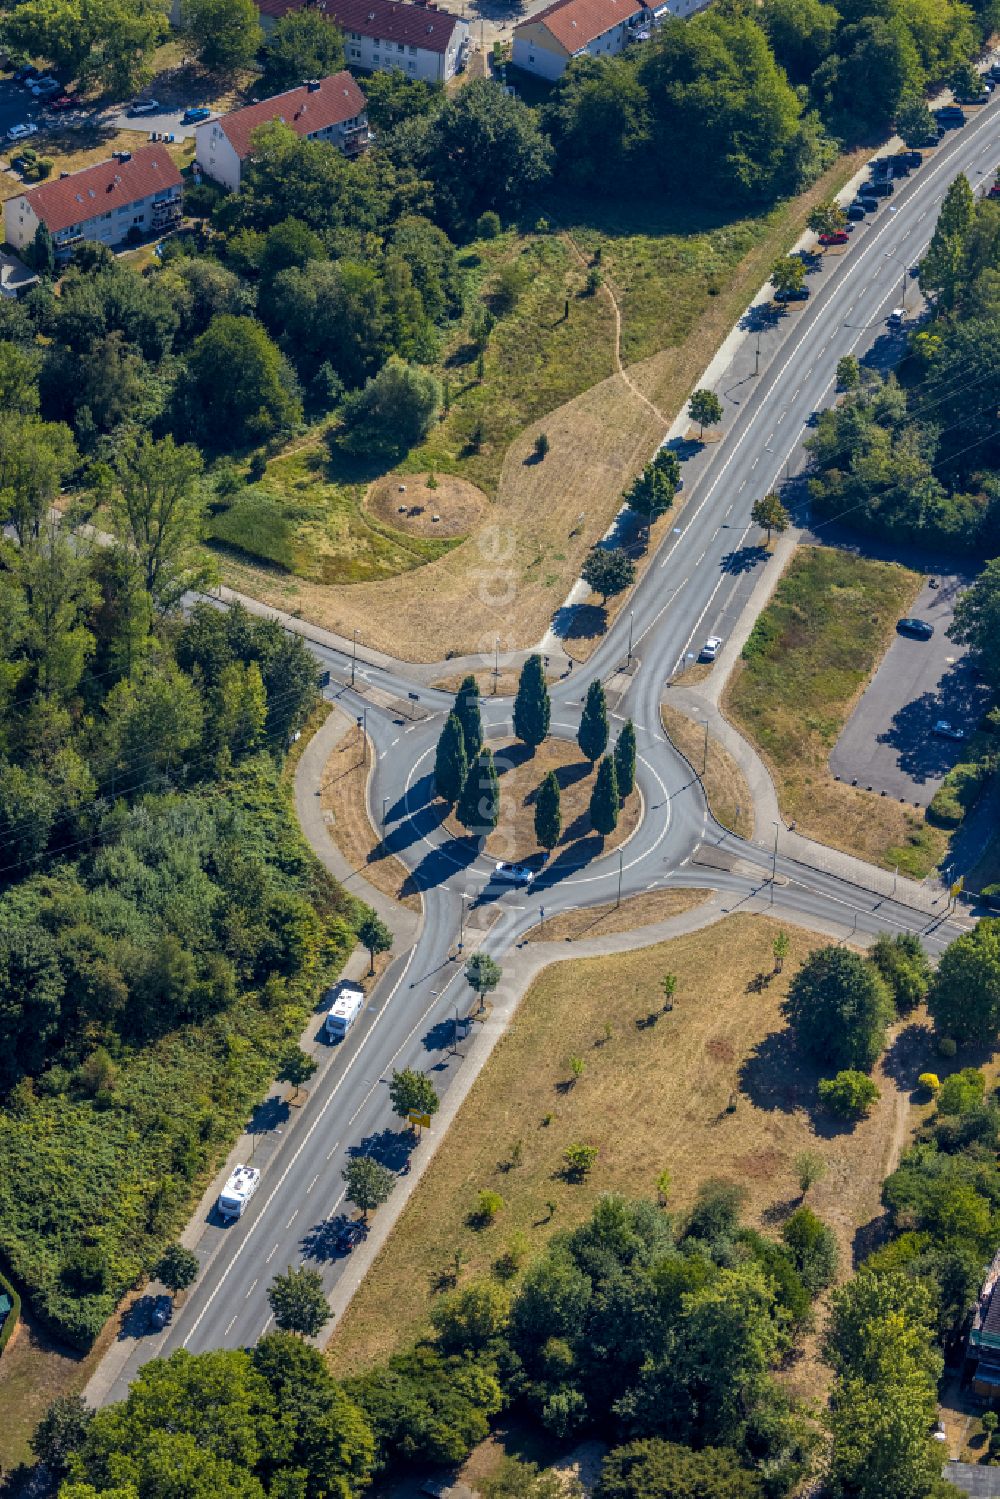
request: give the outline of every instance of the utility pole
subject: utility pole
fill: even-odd
[[[352,662],[351,663],[351,684],[353,688],[355,683],[356,665],[356,657],[357,641],[359,632],[356,627],[353,632]]]

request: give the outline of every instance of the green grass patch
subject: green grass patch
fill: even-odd
[[[379,472],[341,455],[331,457],[321,430],[315,440],[269,462],[263,482],[238,494],[229,507],[212,518],[210,540],[253,560],[280,567],[312,581],[328,583],[350,583],[390,578],[441,556],[460,542],[461,538],[439,539],[407,536],[371,517],[363,507],[368,484]]]
[[[526,426],[613,374],[613,317],[606,297],[586,293],[586,270],[565,240],[557,234],[517,235],[510,231],[496,240],[476,242],[464,257],[468,293],[465,316],[452,332],[437,372],[449,391],[449,409],[426,441],[400,466],[407,472],[434,470],[461,475],[494,496],[506,448]],[[515,307],[496,311],[496,321],[483,354],[483,376],[478,375],[478,350],[470,336],[470,321],[481,296],[490,306],[502,266],[516,265],[521,285]]]

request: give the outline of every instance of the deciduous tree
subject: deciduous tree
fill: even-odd
[[[192,1250],[176,1242],[167,1247],[156,1264],[155,1271],[157,1277],[170,1292],[176,1293],[186,1289],[196,1280],[200,1267],[198,1257]]]
[[[466,963],[464,972],[466,980],[479,997],[481,1009],[487,993],[488,994],[498,987],[502,976],[502,969],[490,955],[480,951],[472,955]]]
[[[885,1044],[886,1026],[894,1014],[890,993],[876,967],[844,947],[829,946],[813,952],[791,982],[783,1010],[804,1050],[827,1066],[869,1070]]]
[[[699,436],[703,438],[705,425],[715,425],[721,422],[723,413],[721,403],[715,392],[705,389],[700,389],[695,391],[690,399],[688,408],[691,419],[699,424]]]
[[[291,11],[280,17],[271,30],[264,53],[264,77],[269,93],[275,93],[287,90],[307,80],[328,77],[344,67],[343,37],[340,31],[318,7],[306,7],[300,10]]]
[[[181,11],[182,25],[194,42],[201,60],[208,71],[227,73],[252,65],[263,40],[257,9],[251,0],[183,0]]]
[[[316,1337],[331,1316],[320,1272],[312,1267],[301,1265],[297,1268],[289,1266],[285,1273],[276,1275],[266,1293],[276,1324],[282,1331],[297,1333],[304,1337]]]
[[[624,591],[635,581],[635,565],[623,548],[616,547],[610,548],[595,546],[588,555],[581,570],[581,576],[591,589],[601,595],[602,605],[606,605],[608,598]]]
[[[770,547],[772,532],[783,533],[791,523],[789,513],[776,493],[770,492],[754,502],[751,511],[751,518],[754,523],[767,530],[767,546]]]
[[[359,1154],[350,1159],[342,1174],[347,1187],[347,1196],[362,1212],[366,1221],[369,1213],[376,1210],[388,1199],[395,1185],[396,1177],[390,1169],[372,1157]]]
[[[375,955],[391,950],[394,940],[391,928],[369,907],[357,930],[358,940],[369,950],[370,960],[370,973],[374,973]]]
[[[394,1112],[401,1118],[406,1118],[411,1112],[432,1115],[439,1109],[439,1099],[431,1080],[423,1073],[408,1068],[401,1071],[394,1070],[389,1085],[389,1096]]]

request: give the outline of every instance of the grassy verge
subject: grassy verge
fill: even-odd
[[[531,929],[526,941],[578,941],[636,929],[661,922],[704,903],[712,892],[706,890],[666,888],[623,899],[620,905],[614,903],[564,911]]]
[[[330,1343],[331,1363],[338,1372],[360,1369],[408,1340],[424,1324],[433,1298],[460,1266],[459,1281],[489,1272],[497,1258],[523,1235],[530,1259],[554,1232],[580,1222],[608,1190],[650,1195],[665,1167],[672,1174],[671,1202],[682,1211],[705,1178],[718,1175],[739,1181],[748,1189],[747,1220],[771,1226],[798,1204],[794,1156],[807,1148],[822,1155],[828,1173],[810,1192],[810,1203],[836,1228],[847,1271],[853,1233],[878,1210],[879,1185],[904,1137],[909,1097],[889,1077],[879,1078],[883,1096],[871,1117],[851,1132],[816,1131],[811,1113],[817,1075],[792,1056],[778,1009],[791,976],[812,945],[808,935],[794,930],[784,972],[756,988],[757,975],[771,975],[776,922],[740,916],[642,951],[553,965],[536,980],[461,1109],[460,1114]],[[585,1185],[569,1186],[559,1177],[563,1151],[575,1140],[598,1146],[597,1164]],[[474,1230],[467,1221],[481,1189],[499,1191],[506,1204],[490,1227]],[[660,1015],[660,978],[667,971],[678,977],[674,1011]],[[583,1058],[583,1075],[573,1084],[570,1058]]]
[[[329,835],[340,851],[356,870],[376,889],[414,911],[420,911],[420,895],[413,889],[407,867],[389,852],[385,842],[376,835],[367,812],[366,789],[375,751],[373,744],[367,740],[364,757],[360,739],[352,724],[334,747],[324,768],[321,786],[321,804],[327,817]]]
[[[920,879],[936,866],[947,847],[947,835],[912,808],[835,781],[828,767],[828,756],[892,636],[895,620],[906,611],[920,586],[920,576],[902,567],[827,548],[800,547],[748,639],[741,666],[726,692],[726,712],[759,749],[773,774],[783,814],[803,835]]]
[[[718,822],[741,837],[750,838],[754,825],[752,794],[742,772],[734,759],[713,736],[709,735],[706,742],[704,727],[665,703],[661,708],[661,718],[665,732],[677,748],[700,773],[710,810]]]

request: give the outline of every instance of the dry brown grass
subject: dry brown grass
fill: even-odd
[[[635,790],[622,807],[615,832],[603,839],[593,832],[588,812],[597,770],[584,759],[574,743],[550,737],[532,754],[515,739],[491,743],[500,783],[500,820],[486,841],[485,852],[494,858],[518,861],[544,855],[534,835],[534,811],[536,795],[543,779],[552,770],[561,788],[562,833],[550,857],[556,862],[565,854],[576,860],[583,856],[594,857],[617,848],[633,834],[641,818],[641,796]],[[466,837],[465,831],[452,814],[444,823],[455,838]]]
[[[481,696],[484,700],[494,696],[511,697],[516,693],[519,681],[519,671],[501,669],[495,679],[492,668],[482,668],[471,673],[461,672],[452,674],[437,680],[432,684],[438,690],[457,693],[466,676],[471,675],[475,678]],[[546,679],[551,683],[555,678],[550,674]]]
[[[352,727],[333,749],[324,769],[321,785],[321,804],[326,814],[329,835],[344,856],[376,889],[414,911],[420,911],[420,896],[408,886],[409,875],[404,865],[386,849],[373,828],[367,812],[365,790],[373,761],[374,747],[369,739],[366,743],[363,755],[360,735]]]
[[[669,738],[700,774],[710,809],[718,822],[741,837],[750,838],[754,825],[752,796],[747,782],[735,760],[714,736],[708,735],[707,765],[705,759],[705,736],[703,727],[666,703],[661,708],[662,725]]]
[[[627,898],[618,905],[613,903],[563,912],[532,929],[527,936],[527,941],[572,941],[604,936],[658,923],[704,903],[712,891],[671,888],[648,892]]]
[[[799,1203],[794,1158],[806,1148],[822,1156],[828,1173],[809,1193],[811,1206],[836,1229],[846,1271],[854,1232],[878,1211],[880,1182],[893,1166],[910,1124],[908,1092],[878,1073],[882,1095],[871,1117],[849,1132],[832,1131],[827,1119],[813,1115],[817,1072],[803,1066],[790,1048],[778,1008],[791,976],[815,942],[794,928],[784,972],[756,992],[752,981],[771,972],[775,921],[739,915],[709,928],[633,953],[552,965],[536,980],[460,1111],[459,1116],[330,1342],[332,1364],[339,1374],[361,1369],[411,1339],[424,1325],[436,1289],[462,1252],[462,1280],[486,1273],[517,1231],[524,1233],[535,1256],[553,1232],[580,1222],[607,1190],[649,1195],[664,1168],[672,1173],[671,1205],[682,1214],[704,1179],[718,1175],[747,1187],[746,1219],[769,1230]],[[583,1185],[568,1185],[560,1175],[563,1150],[577,1140],[599,1147],[593,1175]],[[467,1221],[481,1189],[500,1191],[506,1203],[492,1226],[475,1231]],[[674,1011],[660,1015],[660,978],[668,970],[678,977]],[[570,1087],[572,1056],[584,1058],[584,1075]],[[509,1166],[515,1141],[521,1141],[521,1164]],[[732,1093],[738,1093],[736,1112],[726,1112]],[[921,1070],[918,1044],[912,1070]]]
[[[474,485],[455,475],[434,476],[433,487],[428,482],[429,476],[389,474],[374,483],[365,498],[364,508],[378,520],[406,534],[433,537],[453,537],[466,535],[476,526],[488,504],[487,496]]]

